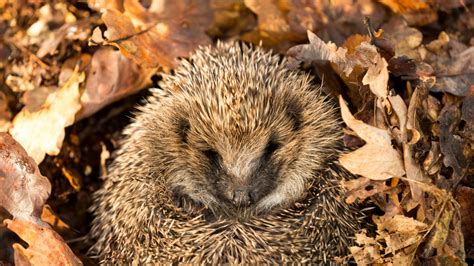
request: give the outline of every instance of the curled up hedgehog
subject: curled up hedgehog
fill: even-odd
[[[309,75],[286,68],[286,61],[259,48],[252,48],[240,43],[220,44],[215,47],[202,48],[187,60],[183,60],[173,75],[164,76],[160,89],[154,89],[146,105],[142,106],[134,121],[125,131],[125,139],[110,168],[103,187],[96,192],[92,210],[95,216],[91,231],[95,243],[90,251],[106,264],[183,263],[219,264],[228,263],[319,263],[332,261],[335,256],[344,256],[354,234],[361,226],[364,215],[358,208],[346,204],[340,181],[351,177],[336,161],[342,150],[340,121],[337,111],[326,97],[322,95],[320,87],[312,84]]]

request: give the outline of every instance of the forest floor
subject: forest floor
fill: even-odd
[[[146,1],[124,0],[52,1],[0,0],[0,133],[0,159],[0,221],[0,265],[15,263],[54,264],[96,264],[85,254],[91,243],[86,240],[92,218],[88,210],[93,192],[99,188],[121,137],[121,131],[131,120],[136,105],[144,103],[149,87],[159,87],[160,73],[168,73],[200,46],[236,40],[263,46],[288,58],[288,67],[307,71],[324,84],[325,92],[339,102],[344,123],[344,144],[353,151],[340,157],[340,163],[359,178],[345,183],[347,203],[371,200],[379,210],[372,218],[376,226],[374,234],[363,232],[356,235],[356,244],[349,250],[356,263],[410,264],[417,262],[455,265],[474,262],[474,167],[473,163],[474,119],[474,0],[378,0],[320,0],[310,1],[242,0]]]

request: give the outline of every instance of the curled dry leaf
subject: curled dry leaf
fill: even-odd
[[[401,215],[396,215],[392,217],[383,215],[385,216],[374,217],[374,221],[377,225],[377,232],[384,238],[387,245],[386,250],[392,253],[396,253],[409,246],[417,243],[423,236],[425,232],[428,228],[428,225],[424,223],[408,217]]]
[[[61,237],[61,236],[51,229],[39,226],[37,224],[26,221],[14,220],[5,220],[5,223],[10,230],[14,232],[28,244],[28,248],[25,248],[18,243],[13,244],[14,252],[15,265],[82,265],[82,263],[74,254]]]
[[[471,86],[467,95],[464,99],[463,102],[461,111],[462,111],[461,119],[465,122],[465,126],[463,132],[466,138],[470,143],[474,143],[474,85],[471,85]],[[473,151],[474,147],[471,147],[471,156]]]
[[[35,112],[31,112],[24,108],[15,116],[13,123],[13,128],[9,129],[12,135],[27,151],[30,156],[34,158],[38,164],[43,160],[46,153],[50,155],[56,155],[59,153],[65,134],[64,128],[70,125],[74,122],[75,115],[81,107],[79,100],[79,84],[84,81],[84,73],[80,73],[76,70],[62,88],[50,94],[41,106],[39,110]]]
[[[428,4],[429,2],[435,6],[444,1],[418,0],[380,0],[378,1],[388,6],[394,12],[402,15],[412,25],[418,25],[420,26],[429,24],[435,22],[438,18],[437,11]]]
[[[342,155],[339,160],[344,167],[354,174],[358,174],[374,180],[385,180],[389,178],[403,176],[405,172],[402,159],[398,151],[393,148],[391,142],[391,138],[387,131],[366,124],[361,121],[354,118],[340,95],[339,100],[342,118],[348,127],[355,131],[356,134],[364,140],[366,144],[360,148],[347,154]]]
[[[466,96],[474,83],[474,47],[470,47],[461,52],[456,54],[450,53],[443,62],[438,56],[432,57],[430,61],[437,61],[437,64],[429,62],[434,65],[437,77],[436,83],[432,89],[434,91],[444,91],[459,96]]]
[[[326,43],[313,33],[309,31],[306,33],[308,34],[309,44],[298,45],[289,49],[287,53],[288,59],[288,64],[290,68],[298,68],[298,65],[302,62],[309,62],[319,60],[325,60],[329,61],[337,66],[337,68],[347,76],[352,72],[355,65],[355,63],[347,58],[347,49],[342,47],[337,47],[334,43],[330,42]]]
[[[409,27],[406,21],[401,17],[392,17],[389,22],[383,25],[383,36],[389,40],[394,47],[395,52],[395,56],[399,56],[404,55],[409,57],[413,59],[421,59],[419,52],[415,49],[421,45],[423,38],[422,33],[417,29],[413,27]]]
[[[403,13],[411,11],[415,11],[429,8],[429,7],[425,0],[380,0],[378,1],[386,5],[396,13]]]
[[[0,206],[2,206],[16,219],[26,220],[43,225],[45,225],[41,220],[40,216],[44,204],[49,196],[51,189],[51,185],[49,181],[46,177],[42,176],[34,160],[30,157],[22,146],[17,142],[7,133],[0,133]]]
[[[276,1],[270,0],[244,0],[245,5],[251,10],[258,15],[258,24],[259,30],[264,32],[264,35],[270,36],[276,39],[285,39],[286,35],[290,34],[290,26],[286,20],[285,13],[281,10]]]
[[[474,189],[466,186],[460,186],[456,192],[456,199],[460,206],[459,210],[460,210],[462,226],[461,225],[462,231],[464,236],[466,249],[470,246],[471,252],[474,252],[473,247],[474,249]]]
[[[0,92],[0,132],[4,132],[8,131],[9,125],[10,127],[10,122],[12,115],[9,109],[8,104],[7,96],[1,90]]]
[[[89,27],[92,21],[88,20],[83,20],[71,23],[67,23],[62,26],[52,34],[49,38],[44,41],[39,49],[36,54],[39,58],[43,58],[47,55],[53,55],[57,50],[58,46],[62,43],[66,41],[66,39],[71,40],[84,40],[88,38],[90,34],[90,30]]]
[[[440,130],[440,143],[441,153],[444,155],[443,162],[445,166],[453,168],[454,172],[457,177],[462,177],[470,162],[464,153],[464,148],[467,144],[463,138],[458,135],[457,128],[461,119],[461,112],[455,105],[446,105],[441,111],[439,118]]]
[[[397,265],[408,265],[412,264],[413,257],[417,247],[429,226],[412,218],[401,215],[386,215],[372,218],[377,226],[376,237],[368,237],[365,232],[356,234],[356,242],[358,246],[354,246],[349,248],[352,255],[359,265],[364,265],[376,263],[380,264]]]
[[[321,36],[326,40],[331,40],[339,44],[344,42],[347,37],[354,33],[362,33],[366,32],[366,28],[361,18],[366,17],[370,17],[377,26],[383,20],[386,13],[383,7],[379,4],[373,1],[367,0],[346,0],[330,1],[326,0],[306,1],[297,0],[287,1],[263,0],[265,1],[249,0],[244,0],[245,5],[257,15],[258,19],[258,28],[248,34],[243,35],[244,40],[256,43],[262,41],[264,45],[280,45],[285,42],[300,42],[304,40],[308,30],[316,33]]]
[[[384,261],[381,254],[383,250],[383,246],[374,238],[367,236],[367,231],[365,230],[360,233],[356,233],[355,237],[355,241],[358,246],[353,246],[349,247],[349,251],[358,265],[368,265],[374,263],[383,263]]]
[[[407,133],[408,131],[417,132],[414,125],[416,117],[415,109],[419,107],[419,91],[416,89],[411,98],[409,109],[408,110],[403,100],[399,95],[388,97],[390,103],[398,118],[401,136],[398,138],[402,140],[404,169],[405,168],[407,179],[422,182],[429,182],[429,179],[425,175],[421,168],[420,164],[415,161],[413,153],[413,146],[415,143],[408,139]],[[424,200],[422,192],[417,182],[409,182],[411,190],[411,193],[416,204],[420,204],[424,207]],[[414,137],[416,134],[412,134]]]
[[[148,68],[142,68],[129,59],[124,56],[118,51],[108,48],[102,48],[95,52],[92,58],[91,65],[88,73],[84,92],[81,97],[81,103],[83,108],[78,115],[78,119],[84,118],[94,113],[110,103],[136,92],[151,83],[151,77],[156,70]]]
[[[387,85],[389,76],[388,73],[388,64],[384,58],[383,59],[378,53],[373,59],[373,64],[369,65],[367,72],[363,78],[362,83],[365,85],[369,85],[370,90],[378,97],[387,97],[388,93]]]
[[[357,90],[364,85],[369,85],[370,90],[378,97],[386,97],[388,94],[387,84],[388,78],[387,62],[378,52],[376,47],[365,41],[360,42],[356,47],[350,47],[350,52],[345,47],[338,47],[333,43],[330,42],[326,43],[313,33],[308,30],[308,37],[310,44],[298,45],[288,50],[287,54],[289,58],[288,63],[290,68],[297,68],[301,62],[310,62],[320,60],[325,60],[329,61],[334,69],[348,85],[349,87]],[[361,73],[366,72],[362,80],[357,77],[351,76],[352,72]],[[359,84],[354,86],[354,82]]]
[[[345,195],[346,199],[346,203],[351,204],[355,202],[358,199],[362,201],[376,194],[384,192],[392,188],[386,185],[384,181],[380,181],[372,180],[366,177],[359,177],[361,178],[350,180],[344,181],[342,182],[343,186],[347,191]]]
[[[107,27],[107,31],[104,34],[107,39],[106,44],[111,44],[119,48],[122,52],[140,65],[147,67],[156,67],[161,66],[170,67],[177,66],[177,57],[186,57],[200,45],[204,45],[210,42],[209,38],[204,31],[209,27],[212,21],[212,13],[207,0],[190,0],[184,1],[162,0],[153,0],[148,10],[136,0],[124,0],[124,12],[114,9],[107,9],[102,18]]]

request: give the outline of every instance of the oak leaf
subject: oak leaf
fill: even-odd
[[[104,44],[110,44],[119,48],[122,52],[140,65],[153,68],[158,66],[173,67],[177,66],[177,57],[188,57],[198,46],[210,43],[210,39],[205,32],[212,22],[212,13],[207,0],[189,0],[185,1],[159,0],[152,1],[149,8],[145,8],[136,0],[124,0],[124,12],[114,9],[107,9],[102,17],[107,29],[104,34],[107,40]]]
[[[402,159],[400,153],[392,147],[391,141],[391,137],[386,130],[377,128],[366,124],[361,121],[354,118],[340,95],[339,100],[342,117],[347,126],[353,130],[361,138],[367,143],[363,146],[356,150],[341,156],[339,160],[344,167],[354,174],[358,174],[374,180],[385,180],[389,178],[403,176],[405,172]]]
[[[80,110],[81,106],[79,100],[79,84],[83,82],[85,77],[84,73],[79,73],[77,70],[64,85],[63,87],[54,92],[49,95],[38,111],[32,112],[24,108],[16,115],[13,121],[13,127],[9,130],[13,137],[23,146],[30,156],[34,158],[38,164],[44,159],[45,154],[56,155],[59,153],[65,134],[64,128],[74,123],[76,113]]]

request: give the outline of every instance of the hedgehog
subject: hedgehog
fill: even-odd
[[[326,263],[345,256],[355,233],[362,225],[365,216],[359,207],[346,204],[341,181],[352,177],[336,160],[343,151],[341,123],[335,104],[322,93],[322,88],[306,73],[288,68],[286,59],[260,48],[236,42],[200,48],[187,59],[182,59],[173,74],[164,74],[159,87],[151,90],[151,95],[135,115],[134,120],[124,131],[124,137],[106,176],[102,188],[95,192],[91,210],[94,216],[90,235],[94,241],[89,254],[105,264],[192,263],[206,264],[239,263]]]

